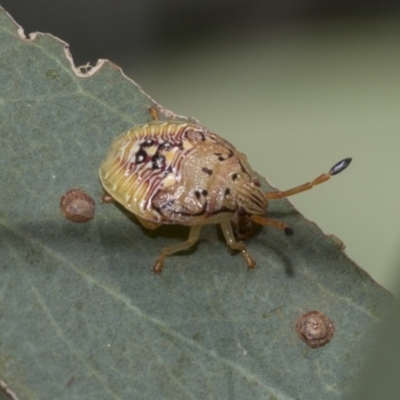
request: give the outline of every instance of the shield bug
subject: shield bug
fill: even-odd
[[[263,193],[257,176],[247,161],[246,157],[226,140],[202,126],[195,123],[174,121],[158,121],[157,109],[153,107],[149,110],[155,121],[136,126],[120,135],[112,142],[108,154],[100,167],[99,174],[103,187],[110,196],[135,215],[143,226],[149,229],[155,229],[163,224],[177,224],[191,226],[189,236],[186,241],[163,248],[153,268],[155,273],[161,273],[165,257],[188,248],[198,240],[202,225],[216,223],[220,224],[227,244],[230,248],[241,252],[249,269],[253,269],[256,263],[248,252],[244,242],[235,238],[232,222],[241,236],[241,231],[247,229],[251,222],[263,225],[271,225],[282,230],[289,236],[293,234],[292,228],[283,222],[270,219],[265,216],[269,200],[281,199],[310,189],[342,171],[350,164],[352,158],[347,158],[334,165],[329,172],[321,175],[312,181],[288,190]]]

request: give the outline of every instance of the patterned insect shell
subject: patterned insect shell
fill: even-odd
[[[267,201],[259,186],[256,175],[248,163],[244,154],[240,153],[227,141],[198,124],[175,122],[151,122],[131,129],[117,137],[112,143],[107,156],[100,166],[99,175],[104,188],[112,197],[137,216],[144,226],[153,229],[161,224],[202,225],[232,219],[238,211],[243,214],[264,214],[267,208]]]

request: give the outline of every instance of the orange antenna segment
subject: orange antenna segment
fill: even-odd
[[[352,159],[350,158],[346,158],[337,163],[331,168],[329,172],[321,175],[312,181],[301,185],[291,189],[285,191],[281,191],[265,193],[265,195],[268,200],[279,199],[294,195],[310,189],[317,185],[327,181],[334,175],[338,174],[346,168],[350,163]],[[273,220],[261,215],[251,215],[250,219],[255,223],[265,226],[268,225],[273,226],[284,231],[287,236],[293,235],[293,229],[288,225],[279,221]]]
[[[269,200],[278,199],[288,197],[311,189],[315,186],[324,182],[328,181],[332,176],[337,174],[341,172],[346,169],[352,160],[351,158],[346,158],[337,163],[331,168],[329,172],[321,175],[312,181],[293,188],[285,191],[281,191],[265,193],[266,198]]]

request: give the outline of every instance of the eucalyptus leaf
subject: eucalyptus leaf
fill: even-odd
[[[250,274],[241,256],[230,252],[217,228],[212,225],[203,227],[200,241],[193,249],[167,258],[161,276],[153,275],[151,268],[163,246],[185,240],[188,227],[164,226],[155,231],[148,231],[119,206],[100,203],[103,192],[97,170],[113,138],[128,128],[152,120],[147,108],[157,104],[111,62],[102,61],[96,67],[76,69],[63,42],[47,33],[24,38],[22,31],[4,10],[0,11],[0,380],[21,399],[338,399],[349,393],[364,361],[364,353],[371,345],[371,335],[392,297],[344,254],[339,240],[326,235],[314,224],[304,219],[287,200],[272,201],[269,215],[291,225],[296,233],[290,238],[272,227],[257,229],[247,248],[259,266]],[[310,310],[317,310],[327,315],[335,323],[335,333],[331,342],[317,349],[309,348],[297,335],[294,328],[300,315]],[[65,219],[60,209],[60,199],[69,189],[82,188],[96,201],[95,218],[89,222],[80,224]],[[181,118],[160,108],[163,118]],[[266,181],[262,180],[263,187],[271,189]]]

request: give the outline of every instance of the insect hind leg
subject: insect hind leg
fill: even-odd
[[[230,221],[225,221],[220,223],[223,234],[228,245],[231,249],[240,251],[242,254],[245,260],[249,270],[255,269],[256,263],[248,252],[245,245],[243,241],[236,241],[232,228]]]
[[[166,257],[180,251],[185,250],[189,248],[195,244],[198,240],[202,225],[193,225],[190,230],[188,239],[186,241],[168,246],[163,248],[153,268],[153,272],[157,274],[161,273],[163,269],[163,264]]]

